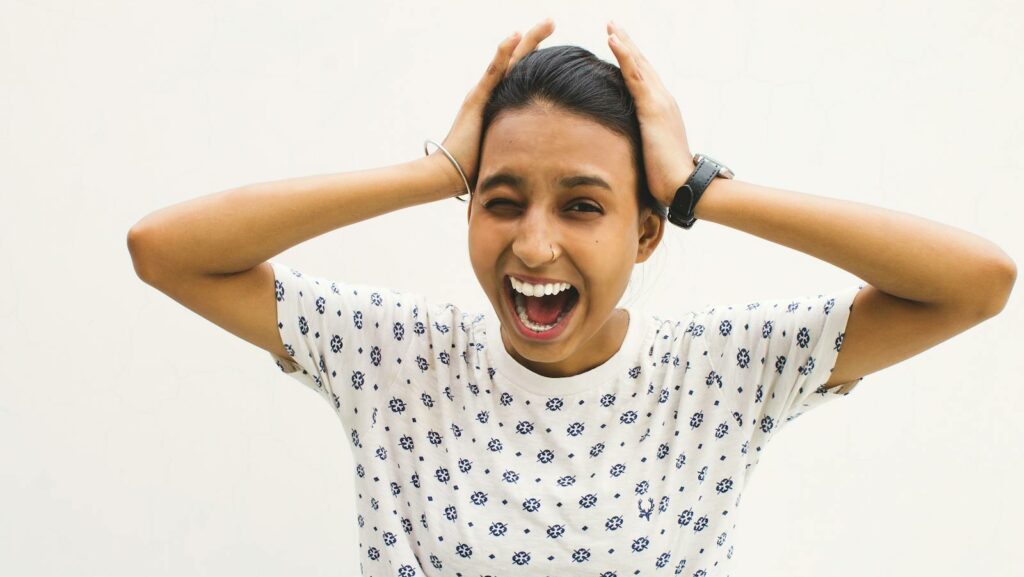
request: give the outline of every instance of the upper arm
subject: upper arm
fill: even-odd
[[[944,306],[913,301],[894,296],[867,284],[858,294],[854,300],[846,328],[842,348],[826,388],[864,376],[912,357],[984,321],[987,316],[967,307]]]
[[[278,327],[274,272],[269,262],[263,262],[249,270],[228,275],[167,276],[171,278],[153,278],[147,282],[189,309],[231,333],[271,353],[283,357],[287,356]]]

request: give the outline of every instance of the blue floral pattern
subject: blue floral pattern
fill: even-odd
[[[273,261],[279,332],[289,357],[272,356],[281,370],[325,399],[339,418],[354,455],[361,573],[377,577],[590,575],[608,577],[658,574],[704,577],[729,575],[741,495],[772,436],[806,411],[849,393],[862,378],[824,390],[838,356],[854,298],[862,284],[828,294],[736,305],[715,305],[675,315],[671,320],[629,308],[630,326],[620,351],[601,366],[567,379],[551,379],[524,369],[504,350],[495,316],[466,312],[449,303],[430,303],[415,294],[312,277]]]

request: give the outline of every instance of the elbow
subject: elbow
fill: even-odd
[[[1016,281],[1017,269],[1014,261],[1007,256],[1000,259],[991,267],[992,272],[985,276],[986,280],[982,281],[987,290],[985,292],[990,295],[983,303],[981,310],[982,318],[990,318],[996,316],[1004,310]]]
[[[148,241],[144,240],[145,236],[141,227],[137,225],[129,229],[126,240],[127,248],[137,277],[149,284],[153,272],[145,247]]]

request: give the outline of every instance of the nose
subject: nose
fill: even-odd
[[[541,210],[533,210],[531,215],[524,216],[512,246],[513,252],[525,265],[531,268],[540,268],[556,259],[558,252],[557,230],[546,219]]]

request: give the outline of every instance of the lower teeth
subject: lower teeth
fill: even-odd
[[[554,323],[549,325],[537,324],[530,320],[527,315],[524,302],[525,296],[518,293],[515,296],[515,305],[518,316],[525,326],[536,332],[543,332],[551,329],[558,325],[565,317],[571,308],[561,312]]]

